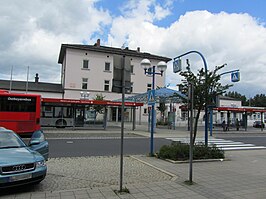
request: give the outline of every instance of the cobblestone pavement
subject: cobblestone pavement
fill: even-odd
[[[211,162],[197,163],[193,164],[193,180],[195,184],[191,186],[184,183],[188,178],[188,164],[174,164],[154,158],[143,156],[136,156],[124,157],[124,179],[123,187],[129,188],[130,194],[117,194],[113,191],[119,189],[119,177],[120,156],[104,157],[51,158],[47,163],[48,167],[48,173],[46,179],[38,185],[8,190],[4,193],[0,190],[0,198],[7,199],[113,199],[215,199],[223,198],[230,199],[262,199],[266,198],[266,192],[265,188],[266,180],[266,172],[265,167],[266,161],[265,154],[265,150],[251,150],[249,151],[238,151],[226,152],[226,156],[231,160],[220,162]],[[184,137],[188,134],[187,131],[171,131],[167,130],[161,131],[159,129],[155,136],[159,137],[180,136]],[[87,136],[93,135],[94,136],[103,133],[109,133],[105,136],[120,132],[118,131],[94,131],[89,133],[82,131],[74,131]],[[143,130],[136,133],[140,136],[149,136],[148,132]],[[199,135],[204,135],[201,131]],[[73,133],[69,131],[69,135]],[[52,131],[46,134],[53,133]]]
[[[52,192],[66,190],[72,190],[74,189],[107,187],[114,186],[118,188],[120,180],[120,156],[116,156],[108,157],[103,156],[99,157],[92,157],[58,158],[52,158],[47,161],[48,171],[46,178],[38,185],[34,186],[31,191],[38,192]],[[133,157],[124,157],[124,172],[123,183],[126,187],[127,184],[145,183],[165,181],[169,181],[173,176],[172,176],[146,164]]]

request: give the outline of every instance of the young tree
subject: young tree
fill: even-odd
[[[165,122],[165,112],[167,109],[167,107],[165,101],[161,96],[159,99],[159,106],[156,108],[160,111],[160,115],[161,117],[160,118],[161,122]]]
[[[102,105],[93,105],[93,107],[96,112],[96,117],[98,113],[102,114],[104,109],[104,106]],[[101,94],[96,94],[95,98],[93,99],[95,100],[99,100],[100,101],[104,100],[105,96],[104,96]]]
[[[214,70],[212,71],[207,71],[207,75],[206,76],[205,71],[203,68],[199,70],[197,74],[196,75],[188,69],[187,71],[181,72],[179,74],[185,78],[182,82],[182,86],[184,91],[188,94],[188,91],[189,83],[193,84],[194,88],[194,110],[196,110],[195,121],[194,126],[193,145],[195,142],[195,138],[196,140],[198,122],[200,114],[201,111],[204,110],[205,105],[213,105],[217,96],[222,94],[225,93],[228,88],[232,86],[233,85],[227,85],[229,84],[223,86],[220,82],[220,75],[216,73],[225,66],[224,65],[220,66],[216,66]],[[207,78],[206,80],[205,82],[205,78]]]

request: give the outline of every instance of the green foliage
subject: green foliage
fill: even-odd
[[[254,96],[251,100],[251,106],[260,107],[266,107],[266,98],[265,94],[258,94]]]
[[[242,101],[242,105],[245,106],[263,107],[266,107],[266,95],[264,94],[258,94],[253,97],[254,98],[247,99],[245,95],[241,95],[240,93],[233,91],[229,91],[229,92],[225,94],[225,96],[230,97],[241,100]]]
[[[163,99],[164,98],[160,98],[159,104],[160,105],[156,108],[160,111],[161,117],[160,119],[163,123],[165,119],[165,112],[167,109],[165,102]]]
[[[220,75],[216,73],[225,66],[224,65],[220,66],[216,66],[215,70],[213,71],[207,71],[206,75],[204,68],[200,69],[196,75],[192,72],[190,70],[182,72],[179,74],[185,78],[182,82],[182,87],[184,92],[187,93],[188,91],[189,83],[192,83],[194,87],[194,99],[195,109],[202,109],[206,103],[209,105],[213,103],[213,98],[214,100],[217,96],[221,95],[226,92],[227,89],[233,85],[222,85],[220,82]]]
[[[203,68],[199,70],[197,74],[195,74],[188,69],[187,71],[181,72],[180,71],[180,75],[184,77],[184,81],[183,79],[181,85],[183,89],[182,90],[186,93],[188,93],[189,83],[193,84],[194,90],[194,108],[196,111],[194,127],[194,131],[193,142],[194,143],[196,138],[198,121],[199,119],[200,113],[204,108],[206,104],[209,105],[214,104],[214,100],[217,96],[221,95],[226,92],[226,90],[232,86],[227,84],[223,86],[220,82],[220,77],[221,77],[218,73],[218,71],[224,67],[224,65],[220,66],[216,66],[214,70],[205,72]]]
[[[168,122],[166,121],[159,121],[155,124],[158,125],[167,126],[168,124]]]
[[[240,93],[234,91],[230,91],[226,93],[225,92],[225,96],[234,98],[240,100],[241,100],[243,106],[247,106],[249,105],[249,101],[247,99],[245,95],[241,95]]]
[[[100,114],[103,113],[104,107],[103,105],[93,105],[93,107],[97,114],[100,113]],[[101,94],[96,94],[95,98],[93,99],[96,100],[103,101],[105,97],[106,96],[104,96]]]
[[[174,142],[170,145],[165,145],[161,147],[159,153],[158,152],[158,157],[162,159],[169,159],[177,161],[178,160],[180,161],[189,159],[189,144],[186,144],[178,142]],[[193,159],[197,160],[198,159],[217,159],[224,158],[224,151],[218,148],[214,145],[208,146],[209,147],[206,146],[202,143],[198,144],[196,144],[193,148]]]

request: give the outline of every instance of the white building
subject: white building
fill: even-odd
[[[81,97],[81,93],[89,93],[89,98],[94,99],[98,94],[102,94],[106,100],[115,100],[121,98],[121,94],[112,92],[113,78],[115,71],[115,57],[120,56],[124,56],[130,61],[131,90],[131,95],[143,93],[152,88],[152,78],[145,75],[143,70],[140,66],[140,62],[145,58],[150,60],[152,65],[157,65],[158,62],[163,61],[167,62],[171,60],[170,58],[154,55],[148,53],[140,52],[140,48],[133,50],[126,48],[125,49],[102,46],[101,47],[99,38],[95,44],[96,45],[86,45],[62,44],[59,56],[58,63],[62,64],[61,75],[62,84],[64,91],[63,98],[80,99]],[[119,109],[116,107],[110,109],[108,115],[108,120],[114,120],[118,121],[119,117]],[[147,107],[137,110],[137,120],[147,121],[147,116],[144,112]],[[165,75],[162,76],[156,75],[155,87],[164,87]],[[132,113],[129,109],[126,114],[127,118],[130,122]]]

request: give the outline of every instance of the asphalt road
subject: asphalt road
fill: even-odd
[[[120,155],[120,149],[121,143],[120,139],[116,138],[110,138],[88,139],[81,139],[75,138],[77,139],[48,139],[49,145],[49,157],[53,158],[58,157],[71,157],[94,156],[101,156]],[[142,155],[149,154],[150,150],[150,138],[124,138],[124,155]],[[160,147],[166,144],[170,144],[172,142],[166,139],[158,138],[154,138],[154,144],[155,152],[159,150]]]

